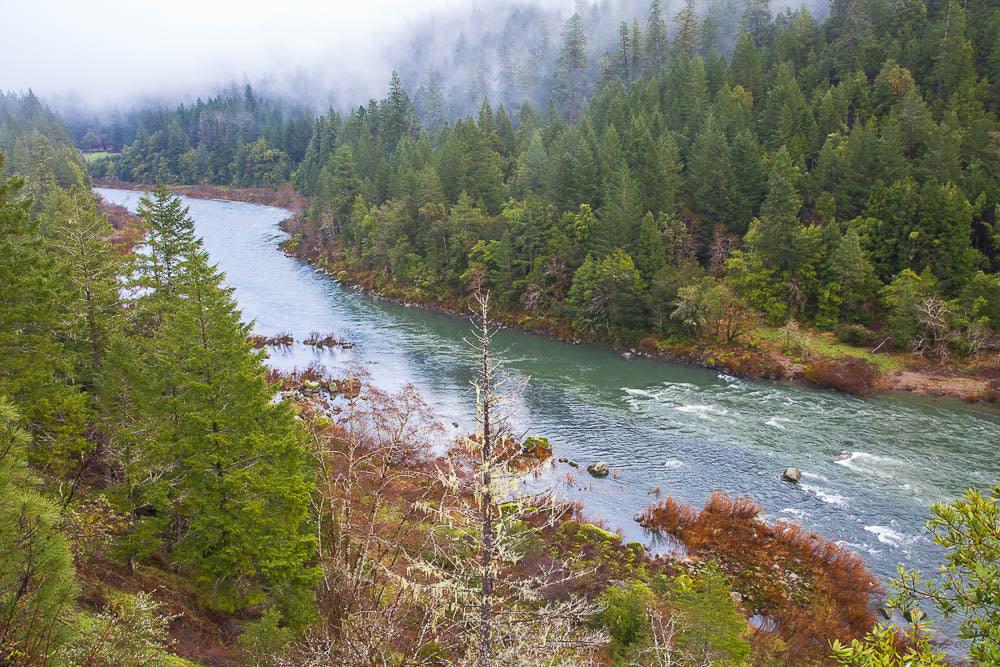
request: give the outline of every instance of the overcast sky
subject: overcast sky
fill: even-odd
[[[0,90],[23,92],[30,88],[47,103],[102,107],[130,105],[143,98],[174,100],[213,94],[230,82],[270,80],[273,88],[304,86],[304,82],[325,81],[352,105],[383,94],[393,64],[386,55],[395,41],[402,40],[408,26],[436,12],[457,10],[467,14],[475,4],[467,0],[239,0],[15,0],[5,4],[0,30]],[[545,0],[546,4],[571,8],[574,0]]]

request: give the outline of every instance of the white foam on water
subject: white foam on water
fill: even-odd
[[[835,459],[835,463],[861,473],[884,477],[890,476],[885,467],[898,467],[906,463],[901,460],[889,457],[880,456],[860,451],[855,451],[844,457]]]
[[[655,399],[656,397],[654,394],[647,390],[639,389],[635,388],[623,387],[622,391],[632,396],[642,397],[644,398]]]
[[[843,540],[838,540],[834,543],[841,547],[848,547],[852,549],[856,552],[866,552],[874,556],[881,555],[883,550],[866,544],[860,544]]]
[[[787,514],[798,519],[805,518],[803,517],[809,516],[809,513],[801,509],[795,508],[783,508],[778,512],[782,514]]]
[[[671,459],[667,459],[664,463],[664,467],[671,469],[677,469],[681,468],[685,466],[684,462],[678,459],[673,458]]]
[[[914,538],[910,538],[889,526],[874,525],[870,526],[865,525],[864,530],[875,535],[881,543],[891,546],[900,546],[906,543],[912,542]]]
[[[769,426],[783,430],[785,429],[784,423],[791,421],[790,419],[774,416],[766,420],[764,423]]]
[[[727,410],[709,405],[699,404],[692,404],[690,405],[677,405],[675,409],[681,412],[693,414],[703,418],[708,418],[713,415],[727,415],[729,414]]]
[[[844,496],[832,493],[818,487],[806,484],[800,484],[801,488],[806,491],[811,493],[824,503],[841,506],[846,505],[848,499]]]
[[[821,481],[828,482],[829,480],[828,478],[820,474],[810,473],[811,472],[800,471],[803,478],[811,479]]]

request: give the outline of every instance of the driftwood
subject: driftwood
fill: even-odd
[[[247,342],[251,344],[256,349],[261,349],[265,347],[275,347],[280,346],[285,347],[289,347],[294,343],[294,339],[290,333],[280,333],[274,336],[252,335],[247,338]]]
[[[332,333],[324,335],[314,331],[309,337],[302,341],[305,345],[312,346],[321,349],[340,347],[343,349],[351,349],[355,344],[337,338],[335,334]]]

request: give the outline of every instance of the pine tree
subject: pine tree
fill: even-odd
[[[732,178],[732,170],[726,138],[713,115],[709,114],[705,119],[703,129],[696,138],[690,152],[686,181],[690,190],[690,203],[695,210],[707,214],[715,221],[723,221],[728,210],[725,194],[729,189]]]
[[[640,229],[635,258],[636,267],[645,281],[649,283],[653,278],[665,265],[666,257],[663,234],[651,212],[647,212]]]
[[[665,61],[667,50],[667,32],[662,13],[662,4],[660,0],[652,0],[646,26],[646,54],[645,62],[650,76],[654,76],[659,73],[660,68]]]
[[[138,362],[144,367],[131,391],[138,396],[150,434],[127,467],[137,501],[156,508],[155,516],[138,531],[149,539],[166,541],[171,560],[186,568],[210,607],[231,613],[250,605],[277,605],[291,624],[307,618],[316,571],[310,564],[316,547],[306,523],[310,493],[302,434],[288,406],[271,402],[273,391],[267,386],[261,353],[253,351],[247,341],[249,326],[242,323],[234,299],[197,239],[188,241],[188,229],[158,219],[150,212],[153,224],[178,231],[151,239],[151,254],[158,256],[185,239],[166,298],[163,322]],[[162,210],[167,217],[180,208],[176,201],[165,201]],[[171,530],[156,534],[169,523]]]
[[[78,591],[71,551],[59,530],[60,518],[58,508],[39,494],[35,487],[37,481],[27,463],[27,451],[30,435],[20,424],[20,415],[12,403],[0,394],[0,650],[4,663],[14,665],[58,665],[60,650],[73,636],[72,613]]]
[[[643,217],[642,202],[638,188],[627,166],[623,165],[604,182],[604,203],[598,214],[600,224],[595,233],[595,238],[602,255],[607,255],[617,248],[632,253],[638,240],[639,230]]]
[[[735,136],[732,143],[732,185],[728,197],[730,210],[732,214],[729,227],[732,233],[744,234],[749,227],[750,221],[758,215],[761,204],[767,192],[767,175],[764,169],[762,152],[755,136],[749,130],[743,130]]]
[[[626,22],[622,21],[619,27],[618,47],[615,53],[613,64],[614,72],[623,82],[628,83],[632,81],[631,70],[631,50],[629,29]]]
[[[685,56],[690,56],[694,54],[699,44],[699,21],[695,7],[695,0],[684,0],[683,8],[674,16],[674,21],[677,25],[677,30],[673,40],[673,49],[675,53]]]
[[[172,195],[166,187],[162,185],[140,197],[137,212],[145,225],[148,253],[139,258],[140,281],[138,286],[151,292],[154,296],[167,298],[176,290],[182,258],[191,251],[195,243],[194,223],[188,214],[188,210],[178,197]]]
[[[773,19],[769,0],[746,0],[746,8],[740,22],[741,31],[750,37],[757,48],[769,45],[773,30]]]
[[[67,349],[77,356],[75,361],[76,375],[86,385],[92,384],[101,367],[103,357],[112,337],[122,330],[124,323],[124,312],[121,306],[122,277],[127,275],[128,260],[108,241],[113,231],[105,216],[99,214],[93,196],[80,190],[69,192],[57,191],[50,202],[50,221],[46,227],[46,235],[56,255],[56,260],[65,270],[65,279],[70,292]]]
[[[33,458],[39,462],[58,463],[89,448],[82,434],[85,415],[84,396],[68,380],[74,361],[63,347],[59,333],[64,331],[71,309],[65,281],[65,267],[60,266],[44,245],[38,222],[30,217],[31,199],[18,200],[23,184],[22,178],[0,179],[0,359],[0,393],[8,396],[18,404],[34,438]],[[0,153],[0,174],[3,170],[4,158]]]
[[[574,124],[577,119],[577,109],[583,94],[584,77],[588,63],[586,51],[587,41],[583,21],[578,13],[574,13],[564,26],[562,33],[562,41],[558,63],[559,71],[558,75],[560,96],[566,106],[570,124]]]

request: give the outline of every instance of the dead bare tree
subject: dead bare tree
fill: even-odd
[[[519,493],[519,486],[527,471],[518,465],[518,441],[511,429],[513,408],[527,381],[511,382],[501,373],[501,363],[491,355],[491,345],[497,330],[489,321],[489,293],[477,292],[473,316],[474,336],[468,343],[478,352],[479,362],[475,381],[478,433],[461,441],[440,471],[439,483],[451,493],[448,501],[437,506],[438,518],[434,531],[438,538],[432,557],[413,561],[411,569],[432,583],[423,587],[440,601],[441,620],[451,624],[465,651],[457,663],[490,667],[509,664],[530,665],[586,664],[607,640],[602,634],[586,629],[581,622],[599,611],[597,605],[565,592],[586,572],[571,572],[564,563],[551,559],[526,567],[523,559],[528,539],[534,532],[554,526],[564,519],[569,507],[558,503],[550,491],[531,495]]]

